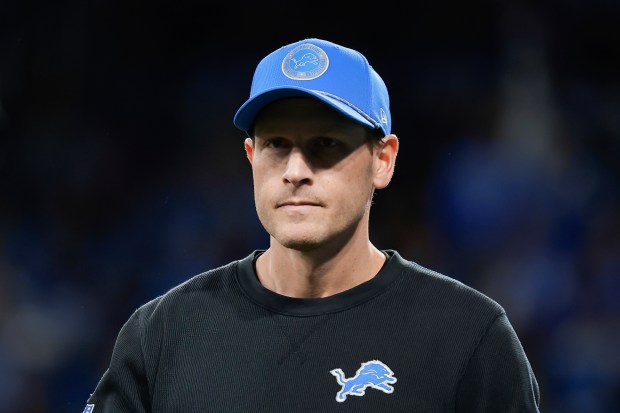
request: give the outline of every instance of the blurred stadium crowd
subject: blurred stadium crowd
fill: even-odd
[[[477,6],[445,3],[410,5],[411,11],[390,9],[378,24],[373,10],[350,9],[346,15],[282,11],[276,2],[263,4],[261,9],[237,13],[234,5],[197,3],[73,2],[0,3],[0,413],[79,413],[107,365],[118,329],[139,305],[197,273],[245,256],[269,242],[254,212],[250,169],[244,156],[241,133],[232,126],[232,115],[248,94],[252,72],[260,57],[280,45],[306,37],[323,37],[361,50],[384,78],[391,92],[394,130],[402,142],[393,184],[376,194],[370,238],[381,248],[396,248],[405,257],[472,285],[502,304],[520,336],[541,386],[543,413],[620,412],[620,66],[618,55],[620,3],[611,1],[480,2]]]

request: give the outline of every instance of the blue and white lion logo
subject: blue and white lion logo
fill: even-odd
[[[311,64],[315,66],[319,64],[319,58],[313,53],[306,53],[298,60],[294,58],[291,58],[291,60],[294,64],[294,68],[297,69],[300,67],[304,67],[309,64]]]
[[[316,79],[325,73],[329,65],[329,57],[322,48],[310,43],[306,43],[298,46],[291,50],[284,58],[282,62],[282,71],[284,75],[290,79],[304,81]]]
[[[338,384],[343,387],[337,394],[335,399],[339,402],[345,402],[347,395],[363,396],[367,387],[371,387],[389,394],[394,391],[394,387],[390,385],[397,381],[391,369],[379,360],[372,360],[362,364],[353,377],[346,379],[342,370],[338,368],[329,372],[336,377]]]

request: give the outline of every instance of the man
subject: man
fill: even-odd
[[[256,68],[250,96],[234,116],[234,124],[247,133],[244,145],[253,173],[255,204],[261,222],[270,236],[269,249],[254,251],[245,258],[200,274],[140,307],[120,330],[109,367],[88,401],[85,412],[473,412],[539,412],[539,387],[522,347],[501,306],[475,289],[402,258],[396,250],[379,250],[369,240],[369,215],[374,190],[385,188],[392,178],[400,143],[392,133],[388,92],[383,81],[360,52],[319,39],[307,39],[280,48],[264,58]]]

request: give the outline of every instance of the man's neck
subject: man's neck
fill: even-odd
[[[291,249],[275,243],[258,258],[256,264],[257,276],[264,287],[281,295],[298,298],[320,298],[336,294],[354,287],[373,278],[380,270],[386,259],[385,255],[368,241],[359,247],[343,248],[332,254],[315,251],[310,253]]]

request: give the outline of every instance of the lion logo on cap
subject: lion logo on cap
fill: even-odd
[[[329,59],[324,50],[317,46],[309,43],[305,43],[294,48],[286,55],[282,62],[282,72],[289,78],[295,80],[310,80],[315,79],[325,73],[329,65]]]

